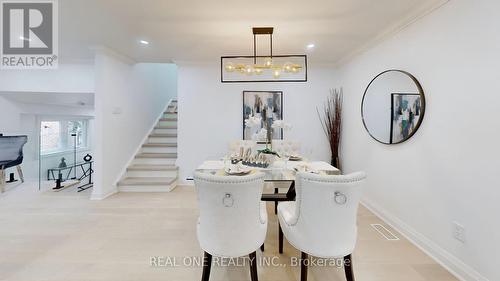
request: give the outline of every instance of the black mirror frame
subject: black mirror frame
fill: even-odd
[[[397,69],[390,69],[380,73],[373,78],[368,85],[365,90],[363,96],[361,106],[361,114],[363,125],[370,136],[371,137],[378,142],[387,145],[394,145],[403,143],[410,139],[417,132],[421,125],[425,116],[426,104],[425,95],[422,87],[419,81],[409,72]],[[379,77],[389,72],[399,72],[404,74],[411,78],[417,87],[421,98],[421,103],[422,107],[421,112],[421,117],[416,124],[415,128],[407,138],[399,142],[393,143],[388,143],[381,141],[374,137],[368,129],[364,118],[364,114],[363,107],[365,100],[366,95],[368,90],[373,82]]]

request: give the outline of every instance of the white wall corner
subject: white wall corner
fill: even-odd
[[[103,200],[114,194],[118,193],[118,190],[116,185],[111,188],[112,189],[106,190],[105,189],[103,193],[95,193],[93,191],[90,197],[90,200],[96,201],[101,200]]]
[[[363,198],[361,204],[384,221],[384,222],[397,231],[413,244],[429,256],[446,269],[458,279],[464,281],[490,281],[478,272],[444,249],[439,246],[434,242],[408,225],[397,217],[386,210],[378,204],[367,198]]]
[[[184,178],[185,179],[180,179],[179,177],[179,181],[178,186],[187,186],[194,187],[195,183],[194,185],[194,180],[188,180]]]
[[[95,54],[103,54],[114,57],[115,58],[127,64],[132,65],[136,64],[138,62],[137,61],[130,57],[122,54],[110,48],[103,46],[93,46],[89,48],[95,52]]]

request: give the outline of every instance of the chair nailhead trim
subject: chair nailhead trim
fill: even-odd
[[[223,184],[239,184],[246,183],[255,182],[259,181],[263,179],[265,175],[261,173],[256,175],[253,175],[244,180],[236,180],[224,181],[208,179],[207,177],[220,177],[218,176],[211,175],[199,173],[200,177],[196,177],[196,174],[195,177],[195,181],[201,181],[210,183]],[[257,207],[259,214],[259,220],[262,224],[266,224],[268,220],[264,220],[261,216],[260,211],[260,200],[259,203]]]
[[[325,180],[326,179],[321,179],[318,177],[314,178],[300,177],[300,181],[296,181],[296,188],[299,192],[296,197],[299,201],[296,201],[297,214],[297,218],[296,219],[290,226],[295,226],[298,222],[300,218],[301,214],[302,192],[302,181],[314,182],[331,183],[351,183],[356,182],[362,180],[367,177],[363,174],[359,176],[351,178],[352,179],[334,179],[336,178]]]

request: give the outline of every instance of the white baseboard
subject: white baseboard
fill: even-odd
[[[115,185],[113,188],[107,191],[103,194],[98,194],[92,193],[90,199],[91,200],[103,200],[112,195],[117,193],[118,191],[117,187]]]
[[[484,277],[478,272],[450,253],[425,236],[418,232],[407,224],[402,221],[374,202],[367,199],[365,199],[360,203],[376,215],[391,227],[396,230],[417,247],[428,255],[438,263],[445,268],[457,278],[463,281],[488,281],[488,279]]]
[[[179,181],[178,185],[181,186],[187,186],[194,187],[194,180],[188,180],[184,179],[184,180],[179,179]]]

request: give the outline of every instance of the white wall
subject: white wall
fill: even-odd
[[[20,128],[20,110],[17,106],[16,103],[9,100],[4,97],[0,96],[0,133],[3,133],[5,135],[10,135],[18,133]]]
[[[96,117],[95,124],[96,136],[95,140],[96,146],[96,172],[95,183],[92,195],[92,199],[101,199],[116,191],[116,182],[141,143],[160,115],[166,107],[169,100],[176,96],[177,88],[177,79],[176,66],[169,64],[135,64],[127,59],[108,50],[97,50],[95,64],[96,75],[95,79],[96,91],[95,101],[96,105]]]
[[[498,110],[500,102],[500,16],[500,1],[490,0],[454,0],[384,42],[339,68],[345,92],[345,123],[343,137],[344,168],[349,172],[357,170],[366,170],[368,174],[368,187],[364,202],[395,225],[466,280],[484,280],[478,274],[491,280],[500,280],[500,242],[499,205],[500,191],[497,175],[500,167],[500,127],[498,119]],[[427,108],[422,126],[413,138],[403,144],[387,146],[372,140],[362,125],[360,107],[363,92],[371,79],[381,71],[393,68],[402,69],[414,74],[423,86],[427,101]],[[466,227],[466,243],[462,244],[452,238],[452,224],[453,220]]]
[[[205,160],[224,156],[228,150],[228,143],[232,140],[242,139],[243,129],[242,124],[243,90],[272,90],[283,91],[283,110],[284,120],[292,124],[293,128],[290,132],[284,132],[285,139],[302,141],[306,149],[312,149],[314,158],[330,161],[329,147],[316,112],[316,107],[321,106],[329,93],[329,89],[338,86],[335,72],[331,66],[325,66],[310,64],[309,69],[309,81],[305,83],[250,83],[224,84],[220,82],[220,62],[197,64],[179,64],[179,88],[178,99],[179,103],[178,156],[177,164],[180,168],[179,182],[186,183],[186,178],[191,176],[195,168]]]
[[[9,92],[47,92],[70,93],[75,92],[94,93],[94,70],[93,61],[86,64],[60,64],[58,69],[44,70],[0,70],[0,91]]]

